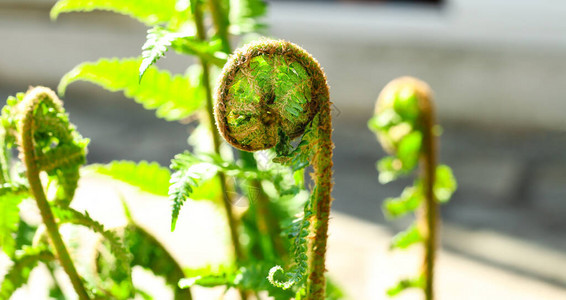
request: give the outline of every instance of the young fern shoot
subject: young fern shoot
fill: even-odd
[[[416,243],[423,243],[425,248],[421,275],[416,278],[403,280],[396,286],[388,290],[388,295],[393,296],[407,288],[415,287],[423,288],[426,300],[434,300],[434,271],[436,251],[439,240],[438,233],[440,220],[438,203],[447,202],[456,188],[456,182],[449,167],[443,165],[437,166],[437,127],[435,123],[431,89],[425,82],[411,77],[403,77],[394,80],[387,85],[380,94],[376,104],[375,115],[369,122],[370,129],[375,132],[385,151],[391,155],[378,161],[379,181],[383,184],[395,180],[398,176],[410,174],[420,162],[420,173],[413,186],[405,188],[401,197],[386,199],[383,206],[385,214],[389,217],[397,217],[419,209],[417,224],[410,227],[407,231],[397,234],[392,241],[391,248],[405,248]]]
[[[217,101],[215,107],[215,116],[218,129],[226,140],[237,149],[251,152],[275,147],[277,155],[276,161],[290,163],[294,169],[301,169],[311,161],[314,169],[312,195],[305,208],[305,222],[314,232],[309,248],[310,257],[306,258],[306,246],[299,243],[306,237],[301,232],[296,239],[298,251],[294,251],[296,265],[291,272],[285,274],[287,282],[279,283],[284,289],[296,284],[304,284],[303,274],[309,273],[305,288],[300,288],[297,298],[306,299],[325,299],[325,258],[329,215],[331,202],[332,176],[332,154],[333,144],[331,138],[332,127],[331,122],[329,93],[325,74],[317,61],[303,49],[287,41],[266,39],[251,43],[237,50],[225,66],[217,88]],[[302,135],[302,140],[294,150],[290,141]],[[282,267],[276,267],[270,274],[270,278],[273,282],[273,273],[281,271]]]
[[[42,170],[56,177],[63,189],[63,204],[68,204],[72,199],[79,175],[79,168],[85,161],[87,140],[83,139],[78,134],[70,123],[62,107],[62,103],[52,91],[43,87],[37,87],[29,90],[19,105],[18,130],[17,141],[20,151],[20,156],[25,165],[30,193],[36,201],[49,237],[55,249],[58,258],[62,266],[69,277],[74,288],[80,299],[90,299],[82,280],[79,276],[59,232],[53,212],[45,194],[39,174]]]

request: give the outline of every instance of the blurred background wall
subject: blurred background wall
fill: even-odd
[[[380,88],[393,77],[408,74],[420,77],[429,82],[436,92],[440,118],[445,119],[494,125],[566,129],[563,113],[566,109],[562,96],[566,94],[566,34],[566,2],[559,0],[447,0],[438,5],[405,1],[374,2],[366,1],[270,1],[269,14],[265,21],[269,25],[268,34],[291,40],[303,46],[315,55],[326,68],[336,105],[342,110],[365,110],[376,97]],[[105,13],[62,15],[56,23],[49,20],[48,11],[54,0],[1,0],[0,5],[0,79],[2,86],[37,84],[55,84],[64,73],[81,61],[96,59],[103,56],[137,56],[143,43],[145,31],[142,26],[126,18]],[[166,67],[185,66],[172,53],[164,63]]]

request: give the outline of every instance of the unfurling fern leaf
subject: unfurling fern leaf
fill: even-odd
[[[31,89],[21,98],[12,98],[2,112],[3,127],[12,130],[20,152],[20,157],[26,168],[25,176],[29,185],[29,193],[35,200],[38,207],[50,241],[63,268],[68,275],[75,291],[81,299],[90,299],[88,294],[69,254],[60,234],[51,209],[51,205],[46,196],[40,176],[40,171],[46,171],[50,180],[59,183],[55,186],[60,189],[55,200],[61,205],[68,206],[73,198],[79,176],[80,165],[85,162],[87,139],[82,138],[69,121],[62,104],[53,91],[44,87],[36,87]],[[8,118],[4,112],[12,114]]]
[[[8,184],[5,184],[0,187],[0,247],[9,257],[13,257],[16,249],[16,241],[13,237],[18,230],[18,224],[20,221],[18,204],[19,205],[23,198],[27,196],[27,187],[14,187]]]
[[[294,220],[290,227],[286,231],[288,237],[291,241],[291,250],[294,260],[294,265],[290,271],[285,272],[281,266],[275,266],[269,271],[268,280],[274,285],[283,289],[288,289],[297,284],[303,283],[308,267],[308,258],[307,254],[308,248],[308,242],[307,237],[309,234],[310,219],[313,214],[312,199],[312,195],[311,195],[305,204],[303,215]],[[282,280],[275,277],[279,273],[283,273],[284,279]],[[316,186],[311,193],[314,195],[316,191]]]
[[[173,76],[168,72],[152,66],[147,69],[144,75],[145,80],[143,84],[138,83],[138,73],[142,60],[137,58],[127,59],[102,59],[96,62],[89,62],[78,65],[63,77],[58,88],[59,94],[63,95],[68,85],[76,81],[87,81],[98,85],[110,91],[123,91],[125,96],[132,99],[141,104],[147,109],[155,109],[157,117],[171,121],[184,119],[203,106],[204,102],[203,89],[185,76],[177,75]]]
[[[95,10],[105,10],[127,15],[138,20],[147,25],[155,25],[161,23],[166,23],[180,14],[184,13],[182,5],[177,6],[178,0],[139,0],[135,1],[127,0],[59,0],[51,10],[50,15],[52,19],[56,19],[60,13],[77,12],[87,12]]]
[[[270,299],[279,300],[287,300],[293,298],[293,292],[289,290],[282,290],[273,286],[266,280],[265,275],[271,266],[258,262],[256,262],[237,268],[222,267],[217,270],[211,270],[210,267],[197,270],[188,271],[190,276],[179,281],[179,287],[184,289],[195,286],[210,287],[224,286],[228,288],[237,288],[242,290],[267,291]]]
[[[54,255],[43,246],[33,248],[25,246],[21,253],[17,253],[14,260],[14,264],[8,271],[4,277],[0,286],[0,299],[9,299],[14,291],[26,283],[29,277],[30,273],[37,264],[39,262],[47,262],[54,259]]]
[[[170,177],[170,172],[166,167],[161,167],[158,163],[142,161],[138,163],[131,161],[124,161],[113,161],[107,164],[99,164],[89,165],[86,169],[92,170],[100,174],[107,175],[114,179],[122,181],[139,188],[140,190],[161,196],[168,196],[168,192]]]

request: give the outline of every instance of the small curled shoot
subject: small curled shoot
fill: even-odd
[[[63,205],[68,205],[72,199],[78,182],[80,165],[85,162],[87,140],[83,139],[69,122],[68,118],[63,109],[62,103],[51,89],[43,87],[36,87],[29,90],[15,108],[15,122],[17,126],[17,142],[20,152],[20,158],[25,164],[30,193],[35,199],[39,209],[49,237],[56,251],[57,256],[63,268],[70,278],[72,284],[80,299],[86,299],[90,298],[77,272],[58,230],[58,226],[44,191],[39,175],[40,171],[45,171],[49,176],[57,181],[62,189],[57,198],[61,201]]]
[[[217,99],[222,99],[215,105],[215,114],[218,129],[227,141],[239,150],[256,151],[275,147],[284,136],[292,140],[301,136],[318,111],[323,102],[329,100],[325,94],[326,79],[316,60],[304,50],[290,42],[266,40],[261,40],[249,44],[236,51],[224,68],[217,90]]]
[[[289,289],[296,282],[292,279],[290,279],[286,281],[279,281],[281,280],[275,278],[276,274],[281,273],[279,274],[284,274],[284,271],[282,267],[278,265],[276,265],[270,269],[269,273],[267,277],[270,283],[277,287],[279,287],[285,290]]]
[[[274,148],[278,156],[273,161],[292,164],[294,170],[300,170],[310,163],[314,167],[313,179],[315,187],[312,192],[312,204],[308,205],[308,212],[312,214],[307,225],[313,233],[312,242],[306,243],[306,235],[299,234],[307,245],[298,245],[300,254],[292,250],[295,262],[294,268],[290,273],[284,274],[285,280],[275,280],[282,267],[271,268],[271,282],[286,289],[298,282],[303,282],[302,273],[308,273],[305,299],[325,299],[326,280],[324,275],[326,246],[331,199],[330,194],[332,187],[332,154],[333,144],[331,140],[332,127],[331,122],[329,93],[325,75],[319,63],[308,53],[297,45],[281,40],[262,39],[251,43],[235,51],[224,68],[217,87],[215,111],[216,126],[226,141],[238,149],[251,152],[265,149]],[[303,136],[297,147],[291,147],[291,140]]]
[[[450,168],[443,165],[437,166],[437,127],[435,123],[431,88],[424,82],[412,77],[401,77],[390,82],[380,94],[375,107],[375,114],[368,124],[369,128],[376,133],[378,139],[385,151],[391,155],[380,160],[377,165],[379,173],[379,181],[383,184],[394,180],[401,176],[411,174],[420,163],[420,173],[413,186],[405,188],[400,197],[386,199],[382,208],[388,217],[395,218],[420,209],[416,224],[411,225],[407,230],[396,235],[391,244],[391,248],[402,249],[421,242],[425,249],[423,261],[422,274],[415,280],[404,280],[388,291],[388,295],[393,296],[405,289],[415,287],[422,288],[427,300],[434,300],[434,266],[438,240],[439,212],[438,203],[447,202],[456,188],[456,182]]]

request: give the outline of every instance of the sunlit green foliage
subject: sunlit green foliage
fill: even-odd
[[[68,85],[76,81],[86,81],[94,83],[110,91],[123,91],[125,96],[134,100],[150,110],[156,110],[156,116],[168,120],[178,120],[188,117],[204,105],[203,89],[188,76],[172,75],[168,72],[150,66],[145,72],[143,85],[139,83],[138,72],[142,59],[129,58],[131,59],[102,59],[96,62],[80,64],[63,77],[58,88],[60,94],[64,94]]]

